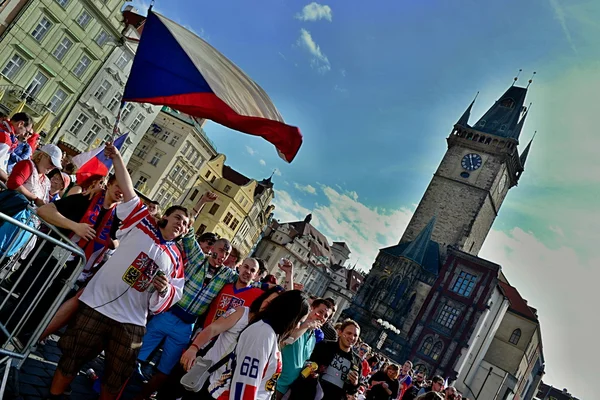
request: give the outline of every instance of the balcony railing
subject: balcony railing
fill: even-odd
[[[0,99],[0,103],[5,105],[12,110],[21,102],[25,99],[28,109],[36,116],[40,116],[45,114],[48,110],[47,106],[43,103],[39,101],[33,96],[32,97],[25,88],[17,85],[0,85],[0,92],[4,92],[4,96]]]

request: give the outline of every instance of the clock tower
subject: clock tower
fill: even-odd
[[[412,242],[435,216],[436,222],[430,239],[440,244],[440,250],[450,245],[473,255],[477,255],[496,217],[508,191],[518,184],[531,143],[531,141],[520,156],[517,148],[521,131],[527,115],[527,109],[524,105],[527,88],[512,85],[474,125],[469,125],[469,118],[475,99],[469,106],[455,125],[447,140],[448,148],[426,191],[402,237],[400,243]]]

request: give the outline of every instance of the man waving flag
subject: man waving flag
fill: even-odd
[[[283,159],[290,162],[294,159],[302,143],[302,136],[298,128],[286,125],[278,111],[264,90],[228,59],[205,41],[190,31],[161,15],[149,11],[142,35],[123,97],[123,101],[140,102],[167,106],[192,116],[209,119],[235,130],[262,137],[274,145]]]

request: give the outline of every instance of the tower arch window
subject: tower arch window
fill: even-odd
[[[518,328],[512,332],[512,333],[509,339],[509,342],[512,344],[517,345],[520,339],[521,335],[521,330]]]
[[[508,108],[514,108],[515,104],[515,101],[511,98],[506,98],[501,101],[500,106]]]
[[[414,367],[415,375],[419,373],[423,373],[424,375],[428,375],[428,369],[425,365],[421,364],[418,364]]]
[[[429,356],[431,353],[433,346],[433,341],[432,337],[427,337],[423,342],[421,348],[420,347],[420,352],[427,356]]]
[[[443,348],[443,343],[440,341],[438,341],[433,347],[430,354],[431,359],[436,360],[436,362],[439,358],[442,352]]]

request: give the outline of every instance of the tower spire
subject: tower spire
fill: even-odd
[[[537,132],[538,131],[535,131],[533,136],[522,153],[521,154],[519,158],[520,158],[521,167],[524,169],[527,158],[531,148],[531,146]]]
[[[477,92],[474,98],[463,114],[458,121],[457,124],[463,127],[469,127],[468,122],[472,108],[478,96],[479,92]]]
[[[420,265],[423,265],[423,261],[429,245],[435,224],[436,220],[435,214],[428,223],[413,241],[406,247],[402,253],[402,256],[411,260],[415,262]]]
[[[513,138],[514,138],[518,140],[520,135],[527,116],[531,108],[532,104],[531,102],[528,107],[524,107],[524,112],[516,127],[514,132],[513,133]]]
[[[513,84],[510,86],[514,86],[516,83],[522,71],[522,69],[519,69],[518,74],[514,77]]]
[[[481,132],[505,138],[518,139],[519,134],[518,125],[520,121],[523,109],[523,106],[527,92],[527,88],[516,86],[513,84],[490,108],[479,120],[473,127],[475,129]]]

